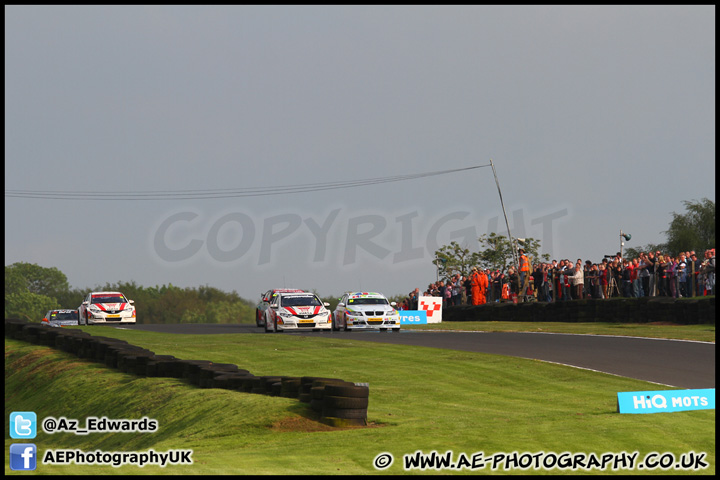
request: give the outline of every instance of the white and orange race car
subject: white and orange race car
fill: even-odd
[[[270,331],[277,332],[285,330],[331,330],[330,311],[326,308],[330,305],[321,301],[315,294],[310,292],[294,293],[279,293],[270,300],[269,307],[265,313],[265,323],[264,327],[266,332]]]
[[[78,308],[79,316],[79,324],[89,325],[99,323],[126,323],[136,324],[136,312],[133,300],[128,300],[123,293],[117,292],[106,291],[104,292],[90,292]]]

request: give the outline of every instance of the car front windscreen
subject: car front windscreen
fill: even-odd
[[[50,321],[67,320],[78,320],[78,314],[77,310],[72,312],[61,312],[55,313],[50,315]]]
[[[387,305],[388,303],[387,299],[381,298],[350,298],[347,303],[350,305]]]
[[[127,301],[124,297],[118,296],[100,296],[92,298],[92,304],[109,303],[127,303]]]
[[[302,306],[322,306],[321,302],[314,296],[293,296],[291,297],[283,297],[281,300],[281,306],[285,307]]]

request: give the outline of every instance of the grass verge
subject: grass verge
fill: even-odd
[[[49,448],[72,448],[87,451],[131,451],[193,449],[193,466],[68,466],[38,465],[37,474],[198,474],[287,475],[404,473],[402,457],[418,451],[460,454],[530,452],[582,453],[639,452],[640,459],[652,452],[670,452],[677,456],[689,452],[706,453],[708,468],[699,472],[676,470],[592,470],[586,473],[617,474],[715,473],[715,410],[646,415],[617,415],[616,392],[658,389],[655,384],[536,361],[494,355],[334,339],[281,335],[170,335],[132,330],[103,329],[102,335],[121,338],[164,355],[236,364],[258,375],[310,375],[334,377],[371,384],[368,420],[373,428],[331,429],[314,421],[305,405],[297,400],[214,389],[200,389],[175,379],[143,378],[121,373],[49,348],[5,339],[5,415],[13,411],[36,411],[39,421],[48,416],[84,420],[89,416],[128,419],[152,418],[160,422],[157,433],[118,433],[79,435],[41,432],[34,441],[41,455]],[[387,470],[377,471],[372,464],[376,456],[387,451],[396,459]],[[492,472],[489,467],[471,473],[579,473],[571,470],[520,470]],[[6,452],[14,441],[6,434]],[[6,458],[5,474],[14,474]],[[424,473],[455,473],[431,470]]]

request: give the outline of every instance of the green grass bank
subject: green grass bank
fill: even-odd
[[[245,475],[388,474],[421,473],[403,469],[403,457],[418,451],[472,455],[482,451],[485,457],[500,453],[569,452],[575,454],[638,452],[639,460],[654,452],[680,456],[688,452],[705,453],[705,470],[574,470],[530,469],[428,470],[424,473],[512,474],[715,474],[715,410],[646,415],[621,415],[616,412],[616,392],[659,389],[651,383],[547,363],[495,355],[317,337],[236,334],[232,335],[168,335],[130,330],[103,329],[101,334],[90,328],[89,333],[119,338],[151,350],[157,354],[235,364],[257,375],[309,375],[333,377],[370,384],[369,427],[338,430],[316,421],[307,405],[293,399],[215,389],[201,389],[177,379],[136,377],[54,349],[9,339],[5,340],[5,415],[13,411],[36,411],[39,421],[48,416],[84,420],[89,416],[128,419],[153,418],[160,424],[156,433],[39,434],[34,441],[41,455],[48,449],[72,448],[87,451],[131,451],[192,449],[193,465],[146,466],[38,465],[36,474],[90,474],[94,475],[159,474],[238,474]],[[395,459],[387,470],[377,470],[372,462],[381,453],[390,453]],[[6,431],[6,453],[15,442]],[[11,471],[6,457],[5,474],[24,473]]]

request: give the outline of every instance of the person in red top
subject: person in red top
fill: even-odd
[[[472,267],[471,281],[472,297],[472,305],[481,305],[486,303],[486,291],[488,287],[488,279],[484,272],[478,271],[477,267]]]
[[[628,259],[623,259],[624,270],[623,271],[623,290],[624,296],[629,298],[635,296],[632,281],[633,275],[637,275],[632,262],[627,260]]]

